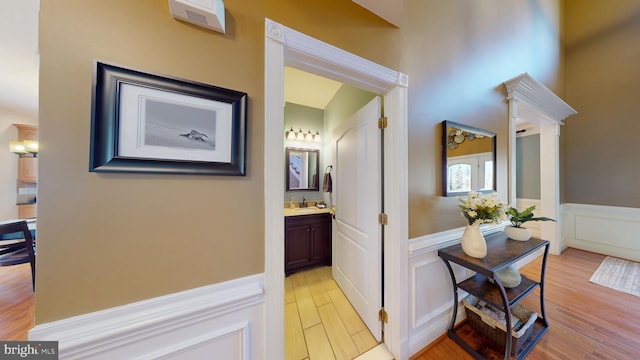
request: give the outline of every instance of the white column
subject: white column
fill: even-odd
[[[559,220],[560,212],[559,183],[559,146],[560,126],[557,124],[546,125],[540,126],[540,158],[541,196],[542,212],[537,216],[544,216]],[[550,240],[550,252],[555,255],[559,255],[562,249],[561,245],[560,226],[555,222],[541,222],[541,237],[546,240]]]
[[[516,99],[510,98],[508,103],[509,107],[509,114],[508,147],[508,202],[511,207],[516,207],[517,194],[516,183],[517,174],[516,173],[516,133],[517,111],[517,107],[518,105]]]

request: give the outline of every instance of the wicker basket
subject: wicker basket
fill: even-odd
[[[475,330],[488,338],[504,351],[505,347],[505,330],[506,326],[505,322],[491,316],[477,306],[481,302],[470,294],[463,302],[466,311],[468,324]],[[511,355],[517,356],[524,348],[531,337],[533,330],[533,324],[537,318],[537,313],[527,309],[523,306],[517,303],[511,310],[511,315],[520,320],[522,324],[516,332],[515,328],[511,330]],[[494,310],[503,317],[505,313],[498,310]],[[512,327],[514,325],[512,320]]]

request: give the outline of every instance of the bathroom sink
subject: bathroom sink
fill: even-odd
[[[298,208],[294,210],[297,213],[308,213],[315,212],[319,209],[315,208]]]

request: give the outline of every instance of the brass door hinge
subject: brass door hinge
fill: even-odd
[[[379,216],[378,220],[380,225],[388,225],[388,218],[387,214],[383,213],[381,213],[377,216]]]
[[[383,308],[379,310],[379,321],[386,323],[388,323],[388,315],[386,311],[385,312],[384,308]]]
[[[379,120],[378,125],[379,129],[383,129],[387,128],[387,117],[380,117]]]

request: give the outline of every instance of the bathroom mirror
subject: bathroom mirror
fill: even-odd
[[[455,196],[464,195],[470,191],[485,192],[492,192],[496,190],[495,184],[496,170],[495,162],[496,158],[496,133],[444,120],[442,124],[443,161],[442,174],[442,182],[443,196]]]
[[[294,148],[286,147],[286,161],[285,165],[286,173],[286,191],[319,191],[319,150],[310,149]]]

